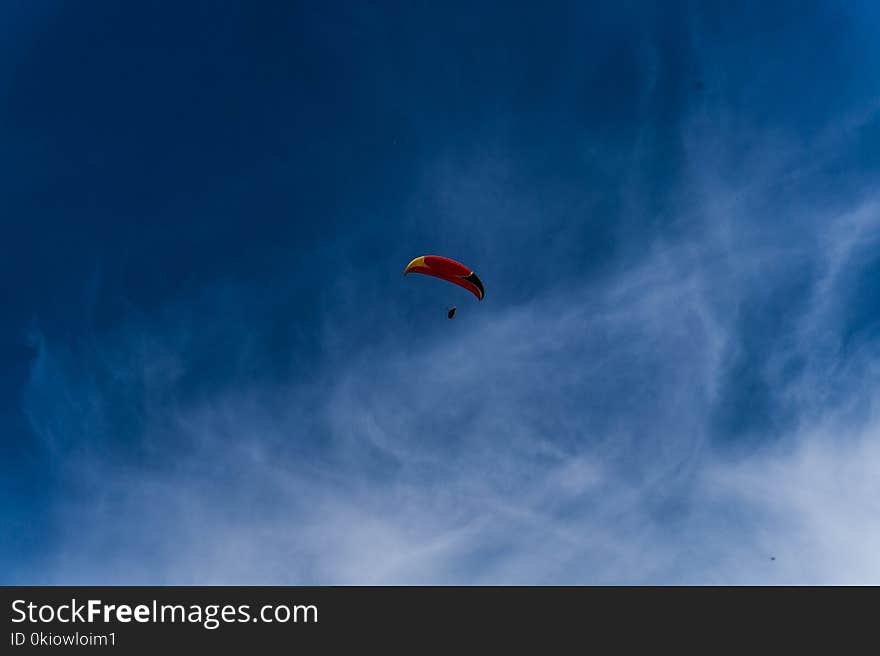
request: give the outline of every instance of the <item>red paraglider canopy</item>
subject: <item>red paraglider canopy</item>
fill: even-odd
[[[482,283],[473,271],[461,263],[445,257],[434,255],[425,255],[413,259],[405,269],[404,276],[411,272],[424,274],[444,280],[460,286],[474,294],[478,300],[482,300],[484,296],[484,288]]]

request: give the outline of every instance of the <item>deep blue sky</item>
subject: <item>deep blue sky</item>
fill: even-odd
[[[0,12],[0,223],[0,583],[880,582],[876,426],[874,407],[880,314],[877,181],[880,170],[880,14],[869,2],[361,3],[228,2],[72,3],[6,2]],[[472,265],[487,286],[484,303],[438,281],[400,276],[412,256],[445,254]],[[449,303],[460,306],[453,323],[444,318]]]

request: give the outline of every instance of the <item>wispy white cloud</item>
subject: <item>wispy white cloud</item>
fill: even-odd
[[[43,341],[27,395],[34,430],[68,459],[72,497],[57,510],[62,534],[56,559],[46,564],[45,581],[93,583],[473,583],[876,582],[880,573],[876,431],[873,411],[857,422],[837,406],[810,407],[826,366],[813,363],[816,341],[834,332],[833,288],[852,265],[859,240],[848,240],[854,220],[869,235],[874,215],[869,205],[828,222],[827,237],[835,245],[814,253],[826,262],[789,346],[808,360],[795,402],[801,418],[788,435],[772,435],[750,455],[729,459],[713,450],[712,413],[719,397],[725,356],[735,338],[733,309],[752,291],[747,285],[725,285],[725,302],[716,299],[718,270],[751,266],[747,258],[708,259],[691,243],[659,245],[645,262],[611,279],[557,293],[520,307],[467,317],[467,335],[453,331],[416,349],[375,347],[353,354],[347,366],[285,386],[246,382],[185,406],[160,393],[187,365],[173,356],[179,325],[125,326],[76,358]],[[137,451],[148,458],[112,457],[114,401],[136,406],[144,413]],[[834,373],[846,396],[873,403],[874,381],[848,367]],[[78,448],[94,430],[105,432],[109,456]],[[137,398],[113,396],[119,384]],[[119,353],[130,357],[114,376]]]

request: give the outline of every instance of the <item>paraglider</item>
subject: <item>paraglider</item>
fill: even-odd
[[[457,285],[469,291],[480,301],[484,298],[484,288],[481,281],[474,271],[461,263],[445,257],[434,255],[426,255],[415,258],[409,263],[404,271],[404,276],[410,273],[418,273],[441,279]],[[447,306],[447,316],[450,320],[455,316],[456,306]]]
[[[474,294],[478,300],[482,300],[484,296],[484,287],[478,276],[470,269],[461,263],[445,257],[433,255],[428,255],[415,258],[407,266],[404,272],[404,276],[410,273],[420,273],[444,280],[460,286]]]

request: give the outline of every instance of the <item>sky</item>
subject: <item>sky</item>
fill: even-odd
[[[12,0],[0,11],[0,584],[880,584],[880,10],[872,2],[148,2]],[[484,301],[438,279],[400,275],[411,258],[434,252],[472,266],[486,286]]]

